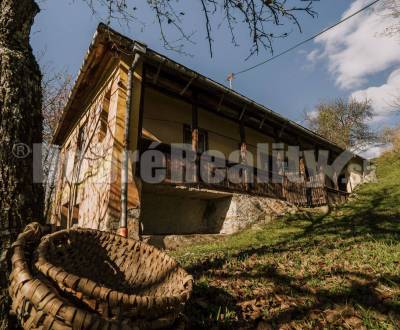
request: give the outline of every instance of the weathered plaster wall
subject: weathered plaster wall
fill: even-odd
[[[150,88],[146,88],[145,93],[143,121],[143,128],[153,134],[156,138],[164,143],[183,143],[183,124],[191,125],[191,105],[183,101],[168,96]]]
[[[192,107],[189,103],[169,96],[150,88],[146,88],[145,95],[143,121],[143,129],[151,134],[158,140],[164,143],[183,143],[183,125],[191,125],[192,117]],[[199,107],[198,112],[198,122],[199,128],[206,130],[208,134],[208,145],[210,150],[216,150],[223,153],[227,159],[233,151],[239,151],[240,137],[240,131],[239,124],[210,112]],[[250,128],[246,128],[246,141],[248,145],[248,150],[254,155],[254,165],[256,165],[257,155],[256,151],[257,143],[272,143],[273,139]],[[230,160],[234,162],[239,162],[238,153]]]
[[[359,185],[363,183],[364,174],[363,171],[363,165],[361,161],[353,160],[352,160],[347,167],[346,175],[347,181],[347,192],[351,192]]]
[[[216,150],[223,153],[227,159],[231,153],[236,150],[239,150],[240,138],[240,133],[238,124],[220,117],[203,109],[199,109],[198,115],[199,123],[199,127],[208,131],[208,142],[210,150]],[[236,157],[230,160],[237,162],[240,160]]]

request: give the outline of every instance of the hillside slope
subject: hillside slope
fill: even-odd
[[[174,252],[174,256],[195,276],[196,282],[193,298],[185,311],[191,328],[296,329],[400,329],[400,155],[389,154],[377,161],[377,171],[379,182],[367,184],[360,188],[347,204],[327,214],[309,211],[279,219],[262,229],[246,231],[216,243],[194,246]]]

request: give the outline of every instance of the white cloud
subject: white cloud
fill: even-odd
[[[364,151],[358,154],[362,157],[368,159],[373,159],[378,157],[384,152],[392,147],[390,144],[387,144],[383,145],[372,145]]]
[[[313,110],[308,112],[307,111],[307,115],[308,115],[310,119],[316,119],[318,115],[318,111],[317,110]]]
[[[362,101],[366,99],[369,99],[373,108],[375,112],[374,122],[380,122],[387,119],[391,114],[392,116],[394,110],[396,110],[396,102],[398,108],[399,97],[400,99],[400,67],[390,74],[388,78],[386,83],[380,86],[375,86],[353,92],[350,97],[354,97],[357,100]]]
[[[382,34],[386,27],[393,25],[395,18],[391,17],[380,5],[375,5],[369,10],[365,11],[317,38],[316,42],[321,45],[323,49],[319,52],[314,50],[308,54],[307,58],[313,63],[321,58],[327,58],[330,72],[335,77],[336,83],[340,88],[347,89],[352,89],[357,88],[367,81],[368,76],[382,71],[391,67],[392,65],[400,63],[400,44],[397,38],[386,36]],[[343,14],[342,18],[347,16],[355,12],[363,7],[371,1],[369,0],[355,0]]]
[[[323,52],[318,49],[315,49],[308,53],[306,51],[305,53],[307,61],[301,68],[303,70],[308,71],[312,71],[317,63],[317,62],[321,57],[322,53]]]
[[[312,62],[314,62],[320,59],[322,54],[320,50],[319,49],[315,49],[313,50],[309,53],[307,55],[307,59]]]

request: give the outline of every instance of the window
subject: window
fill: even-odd
[[[86,122],[84,122],[80,127],[78,132],[76,148],[74,160],[73,164],[74,167],[78,166],[78,164],[82,159],[84,153],[84,149],[86,140]]]
[[[85,124],[83,124],[79,129],[78,133],[77,142],[77,152],[82,152],[83,147],[85,142]]]
[[[69,142],[65,149],[64,154],[63,152],[62,165],[62,173],[61,171],[62,181],[67,174],[68,166],[69,160],[70,162],[71,152],[71,143]]]
[[[198,153],[202,153],[208,150],[208,135],[206,130],[200,129],[199,128],[198,139]],[[184,125],[184,130],[183,139],[184,139],[183,143],[188,144],[192,144],[192,130],[190,126],[188,125]]]
[[[100,112],[100,117],[99,119],[100,121],[98,138],[99,142],[102,142],[107,134],[108,128],[108,118],[110,103],[111,93],[109,90],[104,97],[101,107]]]

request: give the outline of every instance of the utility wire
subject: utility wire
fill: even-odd
[[[228,81],[230,77],[232,80],[236,75],[242,74],[256,68],[273,60],[289,52],[310,41],[314,39],[332,29],[362,12],[367,9],[371,7],[381,0],[376,0],[371,3],[367,5],[359,10],[346,17],[334,24],[328,27],[316,34],[306,39],[284,51],[268,59],[250,67],[246,69],[239,71],[235,73],[231,73],[228,77]]]

